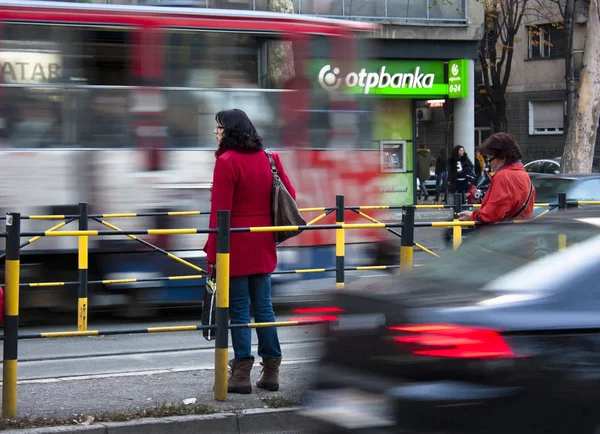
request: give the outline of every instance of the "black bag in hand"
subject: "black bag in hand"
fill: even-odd
[[[202,325],[216,325],[216,289],[217,291],[216,282],[216,278],[215,267],[213,267],[211,275],[206,277],[205,291],[204,293],[202,310],[201,315],[201,321]],[[202,331],[204,339],[210,341],[215,339],[215,329],[203,329]]]
[[[280,178],[274,160],[269,150],[264,150],[269,159],[272,172],[272,192],[271,196],[272,202],[271,209],[274,226],[302,226],[306,225],[306,221],[302,217],[295,201],[289,193]],[[278,244],[303,232],[301,231],[283,231],[274,233],[276,243]]]

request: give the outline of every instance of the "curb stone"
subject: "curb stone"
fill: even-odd
[[[84,426],[79,425],[10,430],[3,431],[8,434],[52,434],[56,433],[83,434],[137,434],[142,432],[146,434],[171,434],[175,432],[179,434],[253,434],[266,433],[289,434],[310,432],[306,421],[296,414],[298,407],[282,409],[249,409],[234,413],[221,413],[198,416],[180,416],[160,418],[146,418],[125,422],[106,422]]]

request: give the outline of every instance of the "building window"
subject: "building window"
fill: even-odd
[[[562,24],[554,24],[534,25],[528,26],[529,44],[529,59],[556,58],[565,56],[566,50],[566,33]]]
[[[556,135],[563,134],[564,130],[564,105],[563,101],[529,101],[529,135]]]

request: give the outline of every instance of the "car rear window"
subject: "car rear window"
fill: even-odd
[[[410,276],[421,283],[412,286],[420,293],[414,293],[420,305],[453,304],[462,300],[474,300],[490,297],[481,288],[490,282],[511,272],[539,258],[558,251],[559,247],[559,233],[566,235],[568,245],[581,242],[600,234],[600,227],[579,222],[560,224],[537,224],[503,225],[488,229],[488,233],[465,241],[457,252],[444,252],[439,260],[434,260],[425,267],[414,268]]]
[[[536,190],[536,203],[557,203],[559,193],[567,193],[567,190],[574,181],[573,179],[552,178],[540,177],[531,178]]]

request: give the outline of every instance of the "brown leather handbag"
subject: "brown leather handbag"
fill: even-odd
[[[295,201],[289,193],[280,178],[272,155],[270,151],[264,150],[269,159],[272,172],[272,191],[271,198],[272,202],[271,209],[274,226],[302,226],[306,225],[306,221],[302,217]],[[275,240],[277,244],[281,243],[288,239],[300,234],[302,230],[297,231],[288,231],[274,232]]]

